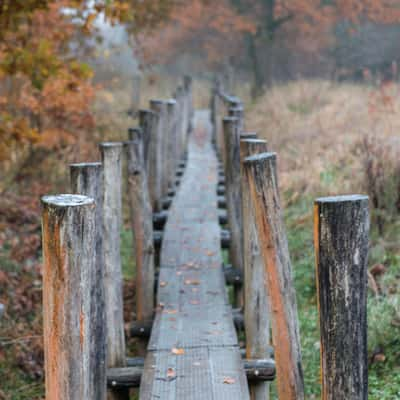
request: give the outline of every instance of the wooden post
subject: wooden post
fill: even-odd
[[[133,116],[136,117],[140,106],[141,92],[141,82],[142,78],[140,74],[135,74],[133,77],[132,81],[133,85],[132,90],[132,106]]]
[[[240,168],[240,150],[239,127],[239,122],[237,118],[228,117],[223,119],[223,127],[226,153],[225,166],[227,208],[229,219],[229,225],[231,233],[230,259],[233,266],[243,273],[243,244],[242,207],[241,181]],[[235,290],[235,303],[236,307],[243,307],[243,289],[238,286]]]
[[[269,296],[271,308],[271,322],[273,342],[275,347],[275,357],[277,369],[278,398],[288,400],[304,400],[304,386],[301,359],[299,329],[295,291],[292,279],[292,271],[278,188],[276,169],[276,155],[272,153],[264,153],[244,159],[243,169],[249,184],[252,203],[255,212],[257,229],[260,247],[264,263],[266,289]]]
[[[192,124],[192,120],[194,115],[193,100],[193,80],[191,76],[188,75],[184,77],[184,87],[186,92],[187,100],[187,120],[188,118],[187,128],[188,132],[191,132],[193,128]]]
[[[149,154],[152,137],[152,131],[153,133],[157,124],[157,117],[153,111],[149,110],[139,110],[139,125],[142,131],[143,143],[143,147],[144,163],[146,170],[147,174],[149,174],[150,168],[149,164],[150,162],[150,154]]]
[[[168,171],[168,185],[174,186],[175,176],[174,174],[176,169],[177,163],[177,148],[176,144],[177,140],[176,135],[176,117],[177,103],[175,99],[170,99],[167,101],[168,123],[168,147],[167,151]]]
[[[136,264],[136,317],[138,321],[150,320],[153,318],[154,304],[154,278],[155,274],[154,263],[153,222],[153,215],[148,192],[146,174],[144,167],[143,154],[143,143],[140,135],[133,140],[125,143],[125,149],[127,157],[128,178],[128,195],[131,217],[131,223],[134,241],[134,248]]]
[[[122,178],[121,164],[122,154],[122,143],[112,142],[99,144],[102,157],[104,180],[103,209],[103,243],[105,258],[105,293],[106,307],[107,329],[108,336],[107,343],[107,367],[124,367],[126,360],[124,327],[123,310],[123,299],[122,286],[123,282],[120,249],[120,236],[122,225],[122,198],[121,194]],[[129,400],[129,395],[128,391],[114,391],[108,395],[110,400]]]
[[[165,103],[161,100],[151,100],[150,103],[151,110],[155,112],[158,117],[156,126],[152,135],[150,147],[150,167],[152,171],[149,175],[150,180],[149,182],[151,189],[153,207],[157,212],[161,211],[161,200],[166,191],[164,185],[164,173],[163,169],[164,163],[164,151],[165,129]]]
[[[242,187],[243,233],[244,289],[245,322],[246,342],[246,357],[249,359],[267,359],[270,355],[270,327],[269,304],[266,289],[264,283],[265,280],[264,265],[260,250],[256,224],[255,214],[251,202],[249,182],[246,175],[242,172]],[[246,157],[267,151],[267,144],[266,140],[248,139],[240,141],[240,156],[242,162]],[[269,383],[265,382],[258,382],[250,386],[251,396],[252,400],[265,400],[269,399]]]
[[[91,390],[94,395],[94,399],[105,400],[107,392],[106,383],[106,364],[107,330],[105,311],[104,264],[102,208],[103,208],[103,172],[101,163],[80,163],[80,164],[70,164],[71,188],[72,193],[83,195],[93,198],[96,204],[95,219],[95,264],[92,272],[90,294],[91,292],[90,316],[92,327],[90,331],[90,350]]]
[[[242,106],[237,106],[229,108],[228,113],[229,116],[231,117],[235,117],[239,120],[239,124],[240,134],[243,132],[244,128],[244,110]]]
[[[95,399],[92,384],[95,371],[91,369],[90,344],[92,326],[90,304],[94,299],[91,291],[92,285],[91,280],[95,266],[95,204],[93,198],[77,195],[59,195],[42,197],[43,265],[43,312],[45,365],[46,399],[51,400]]]
[[[342,399],[364,400],[368,398],[367,322],[367,268],[369,225],[368,196],[350,195],[316,199],[314,209],[316,266],[320,319],[321,341],[322,400]]]

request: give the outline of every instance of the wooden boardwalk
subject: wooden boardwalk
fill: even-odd
[[[232,317],[232,310],[228,300],[222,266],[222,258],[220,244],[220,229],[218,221],[217,196],[218,164],[211,142],[211,125],[208,111],[199,111],[195,113],[194,132],[189,136],[187,165],[181,184],[172,204],[165,231],[161,254],[161,266],[157,294],[157,309],[147,353],[140,391],[140,400],[167,399],[187,399],[244,400],[249,399],[249,392]]]

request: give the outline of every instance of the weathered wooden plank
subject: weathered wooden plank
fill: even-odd
[[[164,233],[161,254],[161,265],[157,293],[157,312],[153,327],[140,390],[140,399],[152,399],[156,398],[182,400],[211,398],[248,400],[249,396],[246,377],[243,367],[236,334],[233,322],[232,310],[229,304],[225,284],[220,247],[221,240],[218,220],[216,187],[218,179],[217,162],[210,141],[210,129],[207,113],[197,114],[197,126],[189,141],[189,150],[187,166],[179,189],[172,203]]]
[[[278,394],[280,398],[287,400],[299,400],[304,399],[304,386],[301,360],[300,341],[295,290],[293,285],[290,259],[279,194],[276,170],[276,155],[272,153],[264,153],[245,158],[243,166],[250,189],[252,202],[255,212],[257,229],[260,247],[263,258],[267,289],[271,306],[271,322],[273,342],[275,347],[275,356],[277,368]]]
[[[123,311],[122,276],[122,272],[120,248],[120,235],[122,224],[122,171],[121,167],[123,144],[116,142],[100,143],[100,149],[102,158],[104,182],[103,205],[103,238],[105,269],[105,296],[107,327],[107,367],[121,367],[125,366],[125,341]],[[109,399],[116,400],[125,400],[129,399],[129,393],[125,391],[109,393]]]
[[[143,135],[143,150],[144,160],[146,171],[148,178],[153,171],[149,164],[151,159],[150,157],[151,141],[153,140],[156,127],[158,121],[158,117],[153,111],[149,110],[139,110],[139,124],[141,128]]]
[[[80,399],[100,399],[94,397],[92,373],[98,372],[91,369],[91,347],[90,343],[92,326],[90,305],[91,301],[92,278],[96,269],[95,258],[95,204],[92,198],[79,195],[59,195],[42,197],[43,257],[43,312],[46,390],[46,398],[63,400]]]
[[[323,400],[341,399],[364,400],[368,399],[368,363],[367,340],[367,262],[369,239],[369,222],[368,197],[359,195],[320,198],[316,200],[314,212],[315,220],[315,240],[318,298],[319,302],[321,337],[322,395]]]
[[[92,300],[90,306],[90,318],[92,323],[92,327],[90,331],[90,367],[92,380],[90,392],[93,393],[94,399],[105,400],[106,396],[106,387],[105,383],[106,375],[107,322],[105,316],[104,262],[103,235],[103,218],[102,214],[103,204],[103,171],[101,163],[80,163],[70,165],[71,189],[72,193],[83,195],[93,198],[96,204],[95,219],[95,267],[92,272],[90,295]]]
[[[242,169],[242,205],[243,227],[244,274],[245,278],[244,295],[245,317],[246,345],[246,354],[248,358],[264,358],[268,356],[270,337],[270,324],[268,299],[264,283],[265,278],[264,273],[264,265],[260,250],[254,210],[251,203],[250,188],[247,176]],[[242,139],[240,143],[240,156],[242,163],[245,158],[258,153],[262,153],[267,151],[267,142],[264,140],[252,139]],[[267,400],[269,397],[269,386],[266,382],[250,386],[251,393],[254,400]]]

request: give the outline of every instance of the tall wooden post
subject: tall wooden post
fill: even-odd
[[[276,155],[272,153],[263,153],[245,159],[243,166],[250,189],[252,204],[254,208],[260,248],[264,263],[266,289],[269,296],[271,308],[271,322],[273,342],[275,347],[275,356],[277,371],[278,394],[280,399],[291,400],[304,400],[304,386],[301,362],[300,340],[296,298],[292,277],[292,271],[278,188],[276,169]]]
[[[270,338],[270,317],[268,297],[264,283],[265,279],[264,265],[261,253],[256,225],[256,218],[251,202],[250,189],[247,177],[242,170],[242,187],[243,233],[244,289],[245,322],[246,342],[246,355],[248,359],[266,359],[270,356],[269,352]],[[246,157],[267,151],[267,144],[266,140],[248,139],[240,141],[240,154],[242,163]],[[250,386],[251,396],[252,400],[265,400],[269,399],[269,394],[270,386],[268,382],[259,382]]]
[[[321,335],[322,399],[326,400],[341,399],[364,400],[368,398],[367,322],[367,266],[369,226],[368,196],[350,195],[316,199],[314,210],[316,263]]]
[[[94,399],[105,400],[107,392],[106,381],[107,322],[105,314],[104,262],[103,237],[103,216],[102,212],[103,206],[103,176],[102,163],[94,163],[70,164],[71,188],[72,193],[83,195],[93,198],[96,204],[95,217],[95,264],[92,272],[90,294],[91,292],[90,316],[92,327],[90,331],[90,367],[92,380],[91,383],[91,391],[94,395]]]
[[[120,236],[122,225],[122,198],[121,194],[122,178],[121,164],[122,154],[122,143],[112,142],[99,144],[102,157],[104,180],[103,209],[103,242],[105,258],[105,293],[106,307],[107,329],[108,336],[107,343],[107,367],[124,367],[126,364],[126,357],[124,327],[123,310],[123,297],[122,288],[123,282],[120,249]],[[129,390],[123,389],[121,390],[114,390],[108,394],[110,400],[129,400]]]
[[[134,241],[134,245],[136,265],[136,316],[138,321],[151,321],[153,317],[154,307],[154,277],[155,273],[154,262],[153,226],[152,211],[147,184],[146,173],[144,168],[143,155],[143,144],[140,135],[133,140],[125,143],[125,150],[127,155],[128,181],[128,194],[131,217],[131,223]]]
[[[242,203],[241,185],[240,164],[240,151],[239,122],[237,118],[224,118],[223,123],[225,146],[226,151],[225,166],[226,192],[228,216],[229,216],[229,226],[231,233],[230,259],[233,266],[243,272],[243,249]],[[243,306],[243,289],[239,287],[235,289],[235,304],[238,308]]]
[[[92,326],[90,304],[94,299],[91,291],[92,285],[91,281],[95,267],[95,204],[93,199],[78,195],[59,195],[42,197],[43,261],[43,310],[46,395],[47,400],[99,399],[94,395],[92,383],[95,371],[91,369],[90,344]]]
[[[177,140],[176,135],[176,119],[177,103],[175,99],[170,99],[167,101],[168,123],[168,147],[167,151],[168,169],[168,181],[169,185],[174,183],[175,178],[174,174],[176,169],[177,163],[177,149],[176,144]]]
[[[164,180],[164,173],[163,169],[164,163],[164,151],[165,129],[165,111],[164,102],[161,100],[151,100],[150,103],[151,110],[156,113],[158,117],[156,126],[153,132],[150,147],[150,166],[151,172],[149,175],[150,180],[149,182],[151,189],[153,208],[157,211],[161,211],[162,207],[161,202],[162,198],[165,193]]]
[[[155,127],[157,124],[157,117],[153,111],[149,110],[139,110],[139,124],[143,134],[143,148],[144,162],[147,173],[149,175],[150,165],[149,167],[150,159],[150,154],[149,154],[152,137],[152,132],[154,132]]]

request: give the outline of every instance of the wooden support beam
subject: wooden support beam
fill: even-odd
[[[76,399],[94,399],[93,374],[105,375],[99,368],[105,369],[105,364],[97,367],[92,364],[90,340],[92,336],[91,303],[96,300],[95,293],[92,289],[92,280],[96,270],[95,201],[91,198],[79,195],[59,195],[42,197],[43,261],[43,313],[46,395],[47,399],[67,400]]]
[[[105,268],[105,296],[107,327],[107,367],[124,367],[126,350],[123,313],[122,270],[120,248],[120,235],[122,224],[122,195],[121,191],[122,183],[122,172],[121,167],[123,144],[115,142],[100,143],[100,150],[102,158],[104,183],[103,204],[103,240]],[[129,394],[127,391],[109,393],[109,400],[129,400]]]
[[[154,231],[153,234],[153,239],[154,247],[159,250],[161,248],[163,237],[163,232],[161,231]]]
[[[153,228],[156,230],[163,230],[168,218],[168,211],[161,211],[161,212],[153,214]]]
[[[239,286],[243,284],[243,275],[242,271],[232,267],[231,265],[224,265],[224,272],[226,283],[229,285]]]
[[[131,337],[144,338],[149,338],[151,334],[152,327],[153,321],[151,318],[150,320],[140,321],[134,321],[130,326],[130,333]]]
[[[342,399],[364,400],[368,398],[367,311],[367,264],[369,240],[369,221],[368,196],[351,195],[316,199],[314,207],[316,267],[320,318],[322,383],[322,400]]]
[[[221,230],[221,247],[224,249],[229,249],[231,245],[231,235],[229,230]]]
[[[141,379],[143,372],[143,366],[134,366],[130,367],[109,369],[107,372],[107,385],[111,388],[136,388],[140,386]],[[259,360],[243,360],[243,366],[248,380],[254,382],[272,381],[275,377],[275,362],[271,359],[261,359]]]
[[[107,331],[105,309],[104,266],[103,233],[103,218],[102,214],[103,204],[103,174],[102,163],[94,163],[70,164],[71,192],[93,198],[96,204],[95,215],[95,265],[92,271],[90,294],[91,292],[93,297],[90,306],[90,318],[92,325],[90,332],[90,353],[91,387],[90,392],[94,395],[93,399],[105,399],[106,395],[106,365]]]
[[[226,192],[226,190],[225,185],[218,185],[217,188],[217,195],[220,196],[224,196]]]
[[[226,210],[220,209],[219,208],[218,213],[219,224],[224,225],[226,225],[228,222],[228,216]]]
[[[218,196],[217,201],[218,208],[222,209],[226,209],[227,205],[227,202],[225,196]]]
[[[245,278],[244,293],[245,317],[246,347],[248,358],[262,358],[267,357],[267,353],[270,341],[270,322],[268,298],[264,283],[265,278],[264,269],[264,265],[260,249],[255,216],[254,209],[251,203],[250,188],[249,182],[242,169],[242,205],[243,227],[244,274]],[[267,142],[264,140],[252,139],[242,139],[240,143],[240,153],[241,163],[246,157],[267,151]],[[268,400],[270,388],[268,383],[261,383],[249,386],[253,400]]]
[[[126,142],[124,145],[127,163],[127,178],[128,198],[130,209],[130,215],[136,270],[136,318],[140,321],[152,318],[154,311],[154,292],[155,252],[153,240],[153,229],[152,216],[153,216],[147,184],[147,176],[144,165],[142,133],[139,131],[132,141]],[[141,353],[144,353],[148,343],[143,342],[139,345]]]
[[[269,296],[271,307],[271,321],[273,342],[275,347],[275,355],[277,367],[278,391],[279,398],[287,400],[304,400],[304,385],[301,361],[300,340],[295,289],[293,284],[292,271],[278,188],[276,169],[276,155],[272,153],[263,153],[244,159],[243,170],[249,183],[250,190],[253,207],[255,211],[257,230],[261,252],[264,263],[266,289]]]

